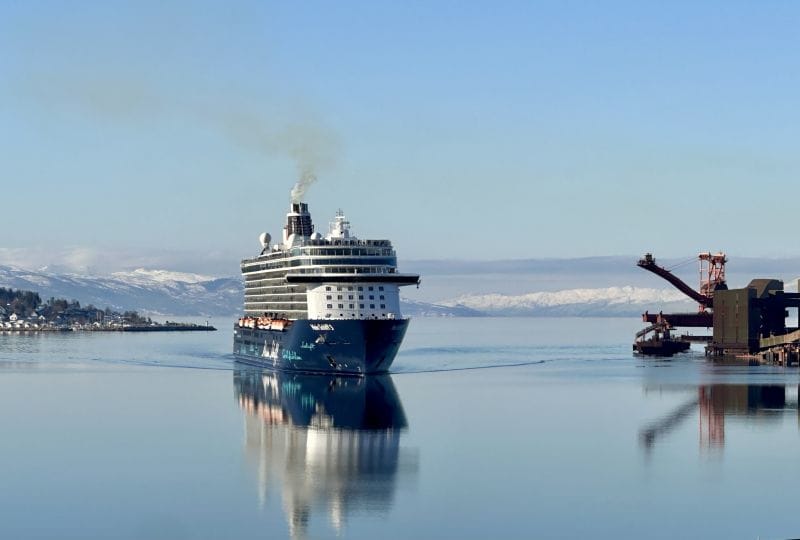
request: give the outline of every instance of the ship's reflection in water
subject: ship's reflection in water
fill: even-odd
[[[418,473],[416,456],[400,448],[401,434],[407,426],[406,417],[393,383],[389,375],[363,378],[297,374],[256,369],[237,364],[234,374],[235,394],[245,415],[245,449],[248,460],[256,467],[260,502],[265,505],[279,490],[291,538],[306,538],[314,511],[325,512],[333,529],[340,534],[349,512],[362,511],[379,515],[390,511],[399,475]]]
[[[722,449],[725,444],[725,417],[740,417],[759,422],[777,421],[787,412],[798,411],[798,387],[785,385],[758,385],[715,384],[696,387],[696,395],[657,420],[647,424],[640,429],[639,438],[642,445],[648,451],[668,436],[671,432],[691,418],[697,418],[699,444],[701,449]]]

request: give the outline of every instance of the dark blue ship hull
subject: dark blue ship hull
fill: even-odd
[[[241,362],[274,369],[359,375],[387,372],[397,353],[409,323],[408,319],[350,320],[313,320],[302,319],[293,321],[285,330],[271,330],[244,328],[235,325],[233,354]]]

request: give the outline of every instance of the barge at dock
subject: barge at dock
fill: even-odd
[[[653,356],[669,357],[677,353],[689,351],[691,345],[689,341],[682,338],[673,338],[670,325],[664,321],[660,321],[636,333],[636,340],[633,345],[633,351],[639,354]]]

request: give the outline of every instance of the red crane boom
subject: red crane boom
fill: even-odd
[[[661,277],[669,282],[679,290],[691,298],[699,303],[701,307],[701,311],[707,307],[712,309],[713,305],[713,297],[698,292],[668,270],[656,264],[655,259],[651,253],[647,253],[644,258],[640,259],[636,265]]]

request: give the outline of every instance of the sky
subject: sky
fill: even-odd
[[[337,208],[345,210],[357,236],[392,239],[401,259],[523,259],[654,253],[663,257],[682,257],[703,250],[725,250],[730,256],[799,256],[793,200],[800,162],[800,4],[789,2],[308,2],[42,1],[0,2],[0,198],[5,232],[0,237],[0,263],[58,263],[78,258],[77,264],[173,267],[185,271],[236,274],[239,259],[255,255],[262,230],[279,238],[292,187],[302,172],[311,170],[318,178],[305,195],[318,229],[324,231]]]

